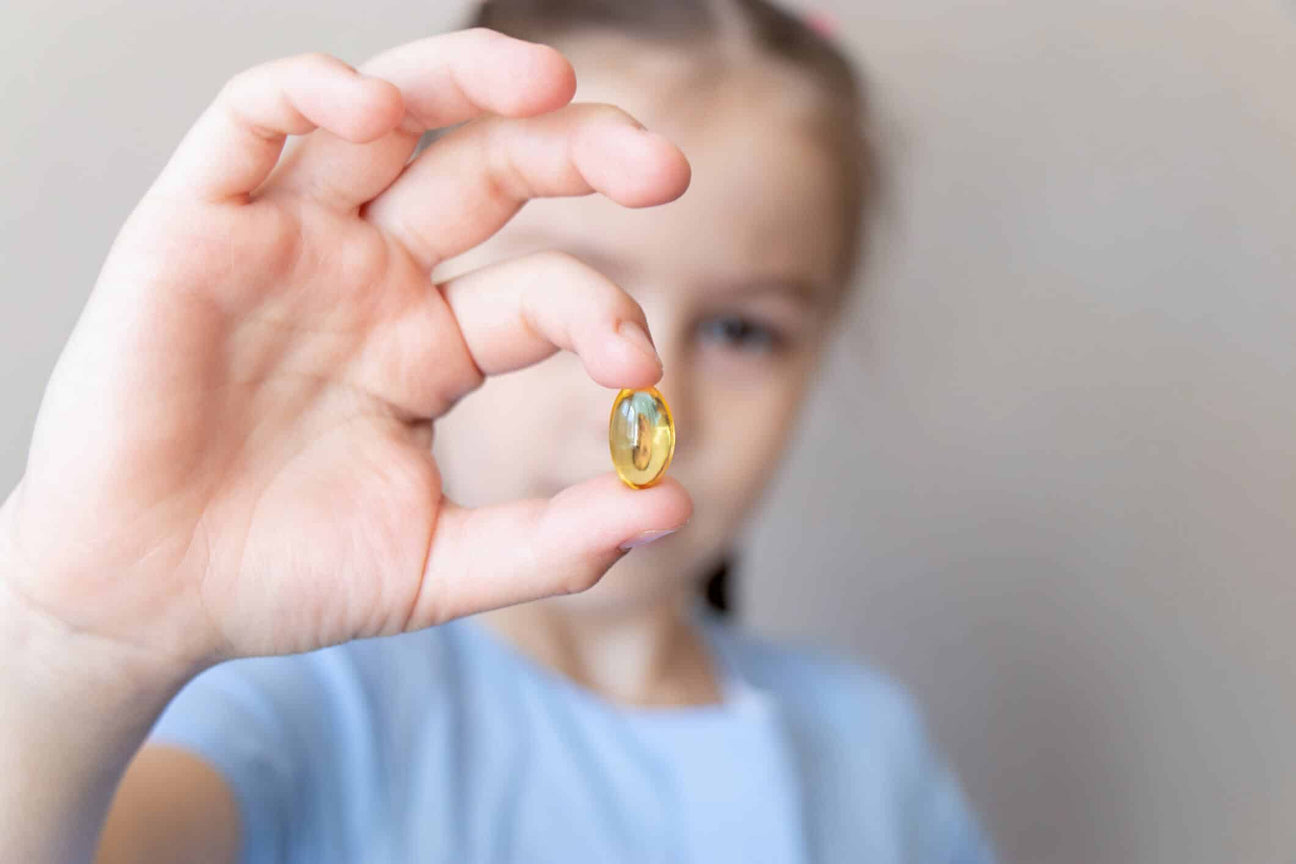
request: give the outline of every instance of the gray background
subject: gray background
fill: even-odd
[[[873,76],[895,196],[870,283],[771,497],[751,529],[742,594],[746,618],[764,631],[816,640],[872,658],[915,691],[1009,862],[1291,862],[1296,858],[1296,499],[1296,26],[1287,7],[1264,0],[1141,2],[826,0]],[[0,112],[4,116],[0,200],[0,345],[0,489],[16,481],[43,383],[118,225],[198,111],[230,73],[268,57],[321,49],[357,62],[380,48],[428,33],[453,20],[461,4],[309,0],[174,3],[100,0],[73,4],[6,4],[0,11]]]

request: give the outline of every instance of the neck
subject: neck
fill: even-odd
[[[508,607],[481,614],[477,619],[529,657],[613,702],[630,705],[662,707],[713,704],[721,700],[720,680],[703,634],[699,632],[688,615],[689,597],[672,597],[654,604],[616,613],[571,608],[571,604],[548,600]]]

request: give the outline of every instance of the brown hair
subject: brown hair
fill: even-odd
[[[824,99],[812,122],[841,170],[841,223],[845,232],[844,258],[837,267],[844,284],[850,282],[865,245],[865,218],[874,202],[878,170],[874,151],[864,133],[865,103],[863,84],[851,61],[831,40],[802,19],[765,0],[487,0],[479,5],[469,25],[485,27],[528,41],[552,42],[583,34],[615,34],[639,40],[675,44],[709,57],[713,48],[737,41],[807,76]]]

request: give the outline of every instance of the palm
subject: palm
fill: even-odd
[[[260,653],[300,650],[357,636],[401,632],[414,615],[423,566],[441,498],[440,480],[430,452],[433,380],[398,380],[397,369],[431,369],[431,357],[413,356],[458,335],[429,328],[430,341],[418,346],[401,339],[402,325],[441,297],[400,247],[364,221],[308,211],[302,214],[301,249],[279,284],[288,290],[258,326],[269,339],[251,338],[253,345],[291,345],[293,357],[257,356],[253,361],[266,365],[263,380],[239,381],[235,369],[220,369],[218,386],[231,396],[237,436],[253,435],[262,424],[271,423],[273,444],[256,464],[243,465],[227,457],[210,466],[218,491],[208,506],[210,546],[238,553],[238,566],[206,568],[200,586],[231,644]],[[223,428],[205,443],[216,452],[237,452]],[[280,259],[282,237],[270,243],[268,264]]]
[[[611,514],[590,543],[606,547],[614,533],[688,508],[678,487],[627,505],[623,489],[593,486],[557,516],[535,504],[472,513],[445,501],[430,447],[433,420],[490,373],[533,362],[558,347],[575,348],[601,383],[632,386],[656,379],[650,363],[582,333],[596,326],[558,317],[537,322],[509,309],[510,287],[483,301],[491,275],[465,277],[462,285],[433,286],[427,274],[436,261],[488,237],[522,203],[493,178],[454,170],[501,125],[462,129],[445,148],[401,169],[417,134],[364,116],[379,134],[369,150],[319,131],[271,173],[278,147],[222,174],[187,165],[185,145],[127,223],[110,254],[89,305],[50,383],[12,519],[18,547],[41,575],[18,585],[28,600],[79,628],[175,655],[186,664],[234,654],[294,652],[361,636],[385,634],[573,586],[532,571],[577,564],[599,573],[617,557],[605,548],[502,552],[498,535],[601,510]],[[533,175],[522,185],[559,195],[589,192],[600,166],[529,166],[510,159],[510,170]],[[600,298],[599,318],[643,318],[629,299],[570,271]],[[635,204],[665,200],[682,190],[678,178],[645,190],[601,190]],[[581,112],[528,128],[532,141],[574,133]],[[544,113],[563,86],[539,78],[532,101],[516,113]],[[411,215],[412,205],[428,200],[467,202],[463,212],[423,206]],[[240,168],[257,183],[225,189]],[[259,128],[247,141],[252,151],[266,144]],[[213,195],[181,194],[206,182]],[[407,112],[420,94],[403,92]]]
[[[290,198],[234,208],[150,203],[136,212],[113,251],[86,317],[52,384],[25,485],[64,502],[51,526],[24,525],[28,553],[59,556],[60,569],[77,576],[69,585],[46,581],[45,588],[74,595],[40,599],[65,610],[81,596],[87,618],[100,611],[96,593],[86,593],[79,574],[116,562],[147,571],[130,577],[161,588],[142,602],[168,605],[167,618],[209,628],[241,653],[298,650],[368,632],[393,632],[410,613],[440,493],[424,423],[408,421],[415,413],[395,382],[378,380],[375,370],[403,359],[364,357],[378,345],[396,353],[406,347],[373,339],[436,294],[404,252],[369,223]],[[109,417],[64,390],[82,389],[92,374],[100,391],[154,395],[152,399],[108,400]],[[142,307],[139,327],[97,328],[95,318],[125,307]],[[139,286],[129,265],[150,249],[152,284]],[[103,536],[105,542],[59,549],[69,530],[76,536]],[[150,610],[113,609],[125,621],[147,620]],[[78,471],[67,471],[63,454],[75,446]],[[127,502],[119,495],[123,477],[135,492]],[[44,473],[44,453],[61,464]],[[389,620],[371,619],[380,607]],[[107,427],[115,434],[86,434]]]

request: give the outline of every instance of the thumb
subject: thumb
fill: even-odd
[[[478,612],[548,596],[579,592],[592,587],[632,546],[680,528],[692,514],[692,499],[676,479],[667,478],[653,487],[637,490],[628,489],[612,472],[565,489],[550,499],[527,500],[480,508],[465,508],[445,500],[439,513],[418,594],[405,629],[414,630]]]

